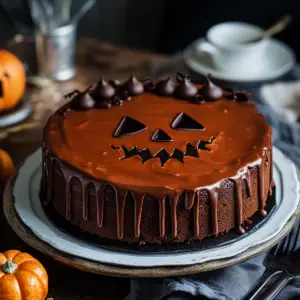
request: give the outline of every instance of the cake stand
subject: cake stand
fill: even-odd
[[[41,150],[39,150],[26,159],[9,182],[4,193],[4,211],[7,221],[19,237],[24,240],[27,244],[60,262],[84,271],[113,276],[132,277],[160,277],[184,275],[218,269],[244,261],[268,250],[287,234],[294,224],[299,214],[299,184],[296,169],[293,163],[275,148],[274,153],[274,177],[276,185],[276,205],[269,217],[257,230],[250,231],[247,235],[233,242],[207,250],[203,249],[198,251],[147,253],[131,253],[120,250],[111,250],[94,245],[79,239],[59,229],[47,218],[39,199],[39,191],[41,176]]]

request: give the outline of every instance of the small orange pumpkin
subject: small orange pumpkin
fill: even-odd
[[[46,298],[48,291],[48,276],[46,271],[40,262],[27,253],[23,253],[17,250],[10,250],[0,254],[0,300],[43,300]]]
[[[4,50],[0,50],[0,112],[10,109],[16,106],[20,101],[25,89],[26,79],[25,71],[22,63],[16,56],[9,52]]]
[[[9,154],[5,151],[1,149],[0,150],[0,193],[2,192],[5,186],[7,180],[12,174],[15,168],[14,169],[14,164]]]

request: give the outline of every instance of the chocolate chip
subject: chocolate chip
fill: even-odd
[[[134,96],[142,94],[144,91],[144,86],[141,82],[137,80],[135,76],[132,75],[127,82],[125,82],[122,88],[127,91],[130,95]]]
[[[107,100],[111,98],[115,95],[116,91],[114,87],[108,83],[107,83],[102,77],[93,91],[93,96],[97,102],[98,101],[103,99],[107,99]]]
[[[118,96],[114,96],[111,100],[112,101],[110,101],[112,105],[121,106],[123,104],[123,100]]]
[[[229,88],[224,88],[224,95],[227,99],[240,101],[241,102],[245,102],[249,101],[249,98],[247,93],[246,92],[238,91],[233,91],[233,89]]]
[[[234,92],[232,88],[224,88],[223,91],[224,89],[224,93],[223,93],[225,98],[232,100],[234,99]]]
[[[212,82],[209,76],[206,76],[206,82],[203,88],[200,89],[199,93],[203,95],[205,100],[208,101],[214,101],[219,99],[223,96],[223,92],[222,88],[221,88]]]
[[[123,100],[130,101],[131,99],[131,98],[128,91],[127,90],[123,90],[120,94],[120,98]]]
[[[155,92],[160,95],[163,96],[170,96],[174,93],[175,89],[175,85],[171,80],[169,76],[168,78],[157,83],[155,88]]]
[[[155,86],[156,86],[154,81],[150,78],[148,78],[143,80],[142,79],[142,84],[143,82],[145,92],[152,92],[154,90]]]
[[[176,97],[183,99],[192,99],[197,94],[198,90],[196,86],[192,83],[188,77],[184,77],[182,82],[176,87],[175,92]]]
[[[91,109],[95,107],[95,101],[91,96],[89,92],[89,87],[87,90],[82,93],[77,94],[72,100],[70,104],[70,107],[75,110],[87,110]]]
[[[109,80],[109,82],[108,83],[115,88],[117,88],[121,86],[121,82],[118,80]]]
[[[105,109],[107,109],[111,107],[111,103],[107,100],[103,99],[101,101],[97,101],[95,105],[96,108]]]
[[[196,104],[201,104],[205,102],[204,96],[200,94],[197,94],[194,98],[190,99],[190,102]]]
[[[177,72],[176,75],[176,81],[179,83],[183,82],[184,78],[188,79],[189,81],[190,79],[189,75],[185,74],[184,74]]]
[[[234,95],[234,99],[241,102],[247,102],[249,99],[247,94],[243,92],[235,92]]]

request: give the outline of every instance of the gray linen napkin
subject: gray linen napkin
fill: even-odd
[[[139,299],[146,300],[176,300],[183,299],[187,300],[194,299],[238,300],[243,299],[251,290],[265,271],[266,269],[262,262],[267,254],[264,254],[245,262],[219,270],[189,276],[160,279],[131,279],[131,292],[124,300],[135,300]],[[277,299],[300,299],[300,280],[294,280],[290,285],[286,287]]]
[[[262,255],[242,263],[219,270],[182,277],[175,277],[163,279],[131,279],[131,290],[125,300],[173,300],[186,299],[184,300],[197,299],[239,300],[244,298],[252,289],[265,271],[265,266],[262,264],[266,254]],[[293,124],[282,120],[274,110],[261,99],[259,91],[253,91],[253,97],[257,105],[258,110],[264,115],[273,129],[273,137],[274,145],[278,148],[294,161],[297,166],[300,167],[300,123]],[[300,280],[295,279],[291,284],[287,286],[276,299],[300,299]]]

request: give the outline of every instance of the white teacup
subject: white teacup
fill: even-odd
[[[214,26],[209,29],[206,36],[206,40],[198,44],[197,49],[198,52],[205,52],[211,55],[216,67],[223,70],[237,70],[241,71],[241,68],[248,72],[256,71],[261,68],[263,68],[264,63],[263,62],[265,55],[265,46],[267,42],[267,39],[257,39],[262,35],[263,30],[257,26],[246,23],[238,22],[225,22]]]

